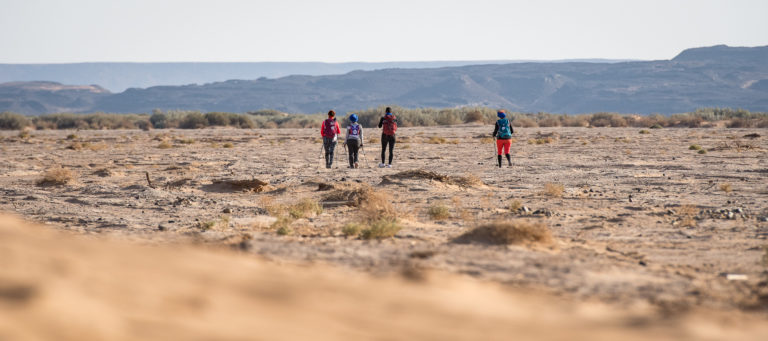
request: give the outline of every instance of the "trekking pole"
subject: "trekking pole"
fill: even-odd
[[[366,168],[369,168],[368,164],[368,160],[365,152],[364,145],[364,143],[361,147],[362,152],[363,156],[363,158],[365,161]]]

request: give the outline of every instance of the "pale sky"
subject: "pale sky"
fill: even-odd
[[[370,62],[391,61],[563,59],[585,58],[634,59],[670,59],[685,48],[715,45],[748,46],[768,45],[768,0],[590,0],[580,1],[558,0],[517,1],[477,0],[464,1],[440,0],[318,0],[314,1],[292,0],[257,1],[231,0],[0,0],[0,63],[30,63],[107,62],[238,61],[242,62],[275,61]]]

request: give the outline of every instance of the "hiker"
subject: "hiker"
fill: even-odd
[[[506,117],[505,110],[500,110],[496,113],[499,118],[496,123],[492,136],[496,139],[498,166],[502,168],[502,150],[503,150],[510,167],[512,166],[510,154],[511,140],[514,131],[509,120]]]
[[[337,142],[337,137],[340,133],[339,125],[335,117],[336,113],[331,109],[328,113],[328,119],[324,120],[321,126],[321,133],[323,140],[323,145],[325,153],[326,168],[331,168],[333,162],[334,152],[335,147]]]
[[[349,164],[350,168],[358,168],[358,153],[359,149],[363,147],[363,130],[361,126],[357,123],[358,119],[357,115],[353,113],[349,117],[350,124],[346,129],[346,133],[345,144],[348,149],[348,156]]]
[[[390,106],[385,109],[385,115],[380,120],[378,126],[379,128],[383,128],[382,132],[381,141],[382,146],[381,157],[382,162],[378,165],[381,168],[385,167],[390,168],[392,167],[393,153],[395,142],[395,133],[397,129],[397,124],[396,117],[392,114]],[[385,152],[388,145],[389,151],[389,162],[385,165]]]

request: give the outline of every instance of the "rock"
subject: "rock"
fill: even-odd
[[[161,231],[166,231],[167,229],[167,227],[165,225],[161,224],[159,225],[158,226],[158,230]]]
[[[744,274],[726,274],[726,279],[730,281],[744,281],[748,280],[748,276]]]
[[[233,211],[229,208],[224,208],[222,212],[228,214],[232,212]]]

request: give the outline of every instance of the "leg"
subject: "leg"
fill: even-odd
[[[387,143],[387,135],[382,134],[381,139],[382,148],[381,153],[381,164],[384,164],[385,162],[386,151]]]
[[[324,137],[323,139],[323,143],[325,158],[326,168],[330,168],[329,153],[330,155],[330,144],[331,140],[327,138]]]
[[[329,169],[331,165],[332,166],[334,155],[334,151],[336,144],[336,142],[332,140],[334,139],[328,139],[330,140],[329,147]]]
[[[503,145],[504,153],[508,162],[508,165],[511,166],[511,158],[509,153],[511,145],[511,140],[505,140],[504,144]]]
[[[496,142],[497,151],[497,155],[498,167],[502,167],[502,158],[503,140],[497,139]]]
[[[388,162],[391,166],[393,159],[393,151],[396,140],[395,136],[394,135],[389,137],[390,138],[389,143],[389,162]]]

